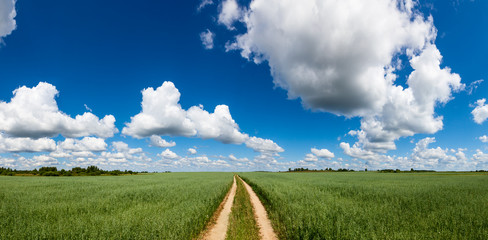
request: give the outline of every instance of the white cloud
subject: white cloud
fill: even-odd
[[[311,152],[318,157],[325,158],[333,158],[335,157],[334,153],[331,152],[327,149],[321,149],[311,148]]]
[[[207,30],[201,33],[200,34],[200,38],[205,49],[213,49],[214,45],[214,40],[215,34],[208,29]]]
[[[15,168],[17,167],[16,160],[12,158],[6,158],[0,157],[0,166],[6,168]]]
[[[122,131],[123,134],[129,135],[138,138],[148,137],[154,135],[184,136],[188,137],[195,136],[204,139],[214,139],[223,143],[242,144],[250,137],[248,135],[239,131],[239,127],[232,117],[228,106],[224,105],[220,105],[216,106],[214,112],[210,113],[203,109],[203,106],[193,106],[186,110],[182,109],[179,103],[180,95],[178,90],[172,82],[165,82],[155,90],[152,88],[147,88],[142,91],[143,98],[142,103],[142,112],[131,118],[131,122],[126,124]]]
[[[476,167],[476,169],[481,170],[481,169],[486,170],[488,170],[488,153],[485,153],[478,149],[476,150],[476,154],[473,155],[473,161]]]
[[[200,4],[197,9],[197,11],[200,11],[207,6],[210,5],[214,4],[213,0],[202,0]]]
[[[224,0],[221,5],[221,7],[220,12],[218,18],[218,23],[221,24],[225,25],[229,30],[234,30],[235,28],[232,24],[241,17],[241,11],[236,1],[237,0]]]
[[[340,145],[346,155],[353,157],[355,159],[360,159],[365,161],[363,167],[379,169],[394,169],[398,168],[403,169],[408,169],[412,168],[417,169],[457,170],[472,170],[475,165],[473,161],[467,158],[464,152],[467,149],[443,149],[439,147],[435,148],[429,148],[429,145],[435,142],[435,138],[428,137],[418,141],[412,151],[411,155],[408,157],[401,157],[385,155],[373,151],[369,151],[361,148],[358,143],[354,144],[352,147],[347,143],[342,142]]]
[[[179,105],[180,94],[172,82],[164,82],[162,86],[158,87],[155,91],[152,87],[143,90],[142,93],[143,99],[141,104],[142,106],[142,112],[132,117],[130,123],[126,123],[126,127],[123,128],[122,133],[128,135],[138,138],[149,137],[153,135],[165,135],[188,136],[194,136],[197,132],[191,120],[186,117],[186,111],[182,109],[180,103]]]
[[[38,155],[40,156],[35,156],[33,157],[33,161],[31,164],[34,166],[49,166],[58,165],[59,163],[56,159],[50,156],[46,155]]]
[[[164,148],[173,147],[177,144],[173,141],[168,142],[160,137],[161,136],[152,135],[150,138],[150,145],[152,146]]]
[[[488,136],[484,135],[480,137],[479,136],[479,140],[484,143],[488,142]]]
[[[175,153],[168,149],[165,150],[160,154],[157,155],[161,157],[164,159],[176,159],[180,157]]]
[[[304,160],[306,162],[316,162],[318,161],[318,157],[316,155],[309,153],[307,154],[306,155],[306,156]]]
[[[236,157],[232,154],[229,155],[229,160],[236,162],[249,162],[249,159],[247,158],[238,158]]]
[[[471,112],[474,118],[474,121],[478,124],[482,124],[488,117],[488,105],[485,104],[486,100],[484,97],[483,99],[481,99],[477,100],[475,109]]]
[[[467,89],[465,89],[468,95],[471,95],[479,86],[484,80],[483,79],[479,79],[479,80],[474,81],[469,84],[466,88]]]
[[[188,148],[188,150],[187,150],[190,155],[193,155],[197,153],[197,150],[194,148]]]
[[[57,89],[51,84],[40,82],[36,87],[30,88],[24,86],[12,91],[14,95],[10,102],[0,102],[0,130],[12,137],[25,137],[34,138],[53,137],[60,134],[66,137],[71,138],[87,136],[93,135],[104,138],[111,137],[118,131],[114,126],[115,119],[112,115],[108,115],[101,119],[91,113],[85,113],[72,118],[59,110],[55,98],[58,93]]]
[[[349,117],[361,116],[361,131],[365,133],[362,142],[364,149],[379,151],[395,149],[394,140],[419,133],[434,133],[443,128],[442,116],[435,116],[435,106],[439,103],[446,103],[452,98],[451,93],[463,89],[459,75],[452,73],[448,67],[440,68],[442,56],[434,43],[437,31],[433,23],[432,17],[424,18],[420,12],[415,9],[416,2],[409,0],[375,0],[371,1],[351,0],[336,1],[332,0],[315,0],[293,1],[271,0],[253,0],[248,10],[237,6],[232,9],[241,9],[240,19],[247,28],[246,33],[237,36],[235,41],[227,44],[227,50],[240,50],[243,57],[258,63],[265,61],[269,64],[275,84],[287,90],[290,98],[301,98],[305,107]],[[408,77],[406,88],[402,87],[395,73],[403,67],[398,55],[406,55],[413,70]],[[221,14],[226,14],[222,8]]]
[[[7,35],[11,34],[12,31],[16,29],[16,23],[15,19],[16,15],[15,4],[16,0],[0,0],[0,43],[3,41],[2,38],[7,36]]]
[[[63,141],[58,143],[59,148],[63,150],[71,151],[75,152],[92,151],[105,151],[107,147],[107,144],[106,144],[104,139],[100,138],[90,137],[85,137],[81,140],[68,138]]]
[[[56,150],[56,144],[54,140],[47,138],[32,139],[30,138],[15,138],[7,137],[0,133],[0,152],[51,152]]]
[[[112,142],[112,145],[115,150],[120,153],[135,154],[141,153],[143,152],[142,148],[130,148],[127,143],[126,143],[119,141],[114,141],[116,142]]]
[[[245,143],[247,147],[252,149],[257,152],[264,153],[277,153],[282,152],[285,150],[271,140],[270,139],[266,139],[255,137],[250,137]]]

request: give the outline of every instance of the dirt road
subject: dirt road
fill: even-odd
[[[251,203],[253,207],[255,216],[256,217],[256,221],[260,230],[261,239],[266,240],[276,240],[278,239],[273,229],[270,221],[267,215],[267,213],[263,205],[256,194],[254,192],[250,186],[244,181],[242,181],[244,185],[250,196]]]
[[[234,176],[234,181],[232,186],[228,194],[222,203],[223,205],[214,225],[211,226],[202,239],[209,240],[223,240],[225,239],[229,223],[229,217],[236,192],[236,180]]]

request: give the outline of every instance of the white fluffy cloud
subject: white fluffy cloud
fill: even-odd
[[[333,158],[335,157],[334,153],[331,152],[327,149],[321,149],[311,148],[311,152],[318,157],[325,158]]]
[[[72,118],[59,110],[55,98],[58,93],[57,89],[52,85],[48,83],[40,82],[36,87],[30,88],[24,86],[17,89],[13,92],[14,95],[10,102],[0,102],[0,130],[12,137],[25,137],[34,138],[53,137],[60,134],[69,138],[73,138],[93,135],[104,138],[111,137],[118,131],[114,126],[115,119],[112,115],[108,115],[101,119],[91,113],[85,113]]]
[[[304,105],[308,108],[329,112],[350,117],[357,116],[361,117],[361,129],[364,133],[363,148],[375,151],[383,151],[395,148],[394,141],[401,137],[413,135],[417,133],[434,133],[442,129],[442,116],[435,116],[435,106],[439,103],[446,103],[452,98],[450,93],[463,89],[459,75],[452,73],[448,67],[440,68],[442,57],[435,44],[436,32],[432,17],[424,18],[420,12],[415,9],[416,2],[409,0],[375,0],[371,1],[351,0],[306,0],[302,1],[282,0],[252,0],[248,9],[237,7],[231,9],[241,9],[240,19],[248,29],[245,33],[237,36],[235,40],[226,45],[228,50],[240,50],[242,56],[257,63],[267,61],[276,85],[287,90],[290,98],[301,98]],[[398,55],[404,55],[409,58],[409,63],[413,70],[407,78],[406,88],[399,83],[399,79],[395,73],[403,67]],[[224,7],[220,13],[225,14]]]
[[[81,140],[68,138],[58,144],[59,148],[66,151],[80,152],[87,151],[96,151],[94,152],[101,151],[105,151],[107,147],[107,144],[106,144],[104,139],[100,138],[90,137],[85,137],[81,139],[79,139]]]
[[[483,99],[481,99],[477,100],[475,109],[471,112],[474,118],[474,121],[478,124],[482,124],[488,117],[488,105],[485,104],[486,100],[484,97]]]
[[[236,157],[232,154],[229,155],[229,160],[236,162],[249,162],[249,159],[247,158],[238,158]]]
[[[488,142],[488,136],[484,135],[480,137],[479,136],[479,140],[484,143]]]
[[[188,150],[187,150],[190,155],[193,155],[197,153],[197,150],[194,148],[188,148]]]
[[[157,156],[159,156],[165,159],[176,159],[180,157],[175,153],[168,149],[167,149],[162,152],[162,153]]]
[[[132,117],[131,118],[131,122],[126,124],[126,127],[123,128],[122,133],[128,135],[138,138],[149,137],[153,135],[167,135],[190,136],[194,136],[197,132],[192,121],[186,117],[186,111],[182,109],[180,103],[179,105],[180,94],[172,82],[164,82],[162,86],[158,87],[155,91],[152,87],[143,90],[142,93],[143,98],[141,103],[142,107],[142,112]]]
[[[218,17],[218,23],[225,25],[229,30],[234,30],[233,23],[241,17],[241,11],[236,1],[237,0],[224,0],[221,5],[220,13]]]
[[[316,162],[318,161],[318,157],[316,155],[309,153],[307,154],[306,155],[304,161],[307,162]]]
[[[418,141],[412,151],[411,155],[408,157],[403,157],[391,156],[368,150],[361,148],[358,143],[351,146],[347,143],[342,142],[340,146],[348,156],[365,161],[364,167],[370,167],[378,169],[392,168],[411,169],[409,168],[422,169],[455,170],[472,170],[476,163],[472,160],[468,159],[465,154],[466,149],[444,149],[439,147],[435,148],[429,148],[430,144],[435,143],[435,138],[428,137]]]
[[[188,110],[184,110],[179,103],[180,95],[178,90],[172,82],[165,82],[155,90],[152,88],[147,88],[142,91],[143,98],[142,103],[142,112],[132,117],[130,122],[123,128],[122,133],[128,135],[138,138],[148,137],[155,135],[182,136],[190,137],[195,136],[204,139],[214,139],[223,143],[230,144],[240,144],[245,143],[247,147],[251,148],[258,152],[282,152],[284,150],[271,140],[252,137],[245,133],[240,132],[239,127],[232,117],[228,106],[224,105],[220,105],[216,106],[213,113],[204,110],[202,106],[192,106]]]
[[[168,142],[164,139],[163,139],[159,136],[154,135],[150,137],[150,145],[152,146],[164,148],[172,147],[176,146],[176,143],[173,141]]]
[[[143,90],[142,112],[131,118],[131,122],[122,130],[122,133],[138,138],[147,137],[152,135],[189,136],[197,136],[206,139],[215,139],[224,143],[234,143],[239,144],[243,142],[248,138],[247,134],[240,133],[238,126],[232,118],[228,106],[224,105],[219,105],[215,108],[214,113],[210,113],[204,110],[202,106],[194,106],[186,111],[179,105],[180,94],[178,90],[172,82],[164,82],[163,85],[156,89],[150,88]]]
[[[200,38],[205,49],[213,49],[214,45],[213,41],[214,41],[215,34],[208,29],[207,30],[201,33],[200,34]]]
[[[266,139],[255,137],[250,137],[245,143],[247,147],[251,148],[252,149],[257,152],[264,153],[277,153],[282,152],[285,150],[271,140],[270,139]]]
[[[16,29],[16,23],[15,19],[16,15],[15,4],[16,0],[0,0],[0,43],[2,42],[2,38],[8,35],[14,30]]]
[[[13,138],[5,137],[4,134],[0,134],[0,152],[51,152],[56,150],[56,144],[54,140],[47,138],[32,139],[30,138]]]

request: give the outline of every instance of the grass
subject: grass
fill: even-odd
[[[232,182],[232,173],[172,173],[168,174],[154,174],[131,176],[75,177],[0,177],[0,239],[156,239],[191,239],[198,236],[226,194]]]
[[[234,200],[231,212],[229,219],[229,226],[226,239],[239,240],[259,240],[259,229],[257,226],[254,215],[252,206],[250,200],[249,195],[242,182],[243,181],[236,177],[237,187],[236,194]]]
[[[443,173],[424,174],[416,173],[396,174],[355,172],[357,173],[241,173],[241,177],[253,187],[267,209],[274,228],[281,239],[488,239],[488,175],[478,174]]]

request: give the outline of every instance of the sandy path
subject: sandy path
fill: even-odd
[[[222,209],[219,215],[216,220],[215,224],[210,227],[210,228],[203,237],[203,239],[208,240],[225,240],[226,235],[229,223],[229,217],[231,212],[232,204],[233,204],[237,186],[235,176],[234,178],[233,184],[228,194],[224,200]]]
[[[276,240],[278,239],[273,229],[270,221],[267,215],[267,213],[264,207],[258,197],[247,183],[241,179],[244,185],[250,196],[251,203],[253,207],[256,220],[258,226],[260,230],[261,239],[266,240]]]

